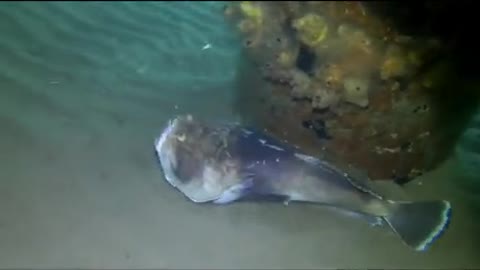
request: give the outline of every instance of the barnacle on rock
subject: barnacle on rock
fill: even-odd
[[[243,19],[245,20],[241,20],[238,24],[238,27],[241,32],[246,33],[252,32],[257,30],[258,26],[259,25],[256,25],[254,21],[247,19]]]
[[[340,100],[340,96],[339,95],[336,91],[325,88],[317,88],[313,95],[312,102],[312,108],[321,110],[326,109],[337,104]]]
[[[296,65],[295,64],[297,58],[298,50],[287,50],[280,52],[280,53],[277,58],[277,61],[279,65],[283,68],[292,68]]]
[[[337,64],[329,64],[325,65],[322,65],[324,66],[318,68],[315,73],[315,77],[320,80],[325,84],[327,88],[336,89],[337,89],[341,88],[343,81],[342,81],[344,74],[344,72],[341,67]]]
[[[344,80],[344,99],[345,101],[359,106],[364,107],[368,106],[369,102],[368,94],[369,86],[369,82],[367,79],[354,77],[349,77]]]
[[[264,29],[265,17],[265,13],[263,7],[258,3],[254,3],[250,1],[242,1],[237,7],[241,15],[240,21],[237,24],[238,29],[243,33],[249,35],[250,42],[247,46],[254,47],[258,44],[261,37]]]
[[[303,72],[302,72],[298,70],[292,70],[291,72],[292,84],[292,88],[291,95],[296,98],[304,98],[306,97],[311,98],[313,93],[312,92],[310,87],[311,85],[311,80],[309,76]]]
[[[391,46],[387,49],[386,54],[380,69],[380,77],[385,80],[392,78],[401,77],[406,75],[408,71],[407,66],[408,68],[408,60],[406,52],[401,49],[400,47],[396,46]]]
[[[328,26],[326,20],[322,16],[312,13],[310,13],[302,17],[293,21],[293,26],[298,32],[300,41],[312,48],[313,48],[319,44],[324,41],[327,36],[328,30]]]
[[[263,22],[264,14],[262,10],[259,6],[255,4],[250,1],[242,1],[240,4],[240,9],[244,15],[246,17],[253,21],[256,25],[259,25]]]
[[[347,24],[343,24],[338,27],[337,32],[338,36],[345,41],[348,46],[362,51],[365,53],[371,54],[373,49],[373,42],[371,38],[367,34],[365,31],[359,29]]]

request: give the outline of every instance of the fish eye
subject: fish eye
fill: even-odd
[[[178,141],[183,142],[185,141],[186,137],[186,135],[184,134],[180,134],[182,135],[177,135],[176,138]]]

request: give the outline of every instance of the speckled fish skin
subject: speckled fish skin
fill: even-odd
[[[298,201],[324,204],[346,210],[384,219],[406,244],[418,250],[426,250],[429,245],[441,235],[449,223],[451,210],[450,204],[446,201],[406,202],[395,202],[387,199],[370,188],[365,182],[355,178],[331,164],[314,157],[303,154],[298,149],[263,132],[236,124],[218,124],[196,119],[190,115],[173,118],[155,141],[155,148],[167,181],[192,201],[198,203],[213,202],[219,204],[227,204],[251,195],[261,196],[278,195],[288,201]]]
[[[257,130],[246,128],[239,128],[235,131],[237,139],[230,149],[232,155],[238,158],[242,164],[241,169],[249,175],[254,175],[253,187],[246,192],[261,195],[275,195],[284,197],[289,201],[304,201],[322,203],[370,214],[372,214],[366,205],[374,203],[382,205],[383,201],[372,192],[355,187],[348,179],[348,175],[315,158],[303,154],[293,147]]]

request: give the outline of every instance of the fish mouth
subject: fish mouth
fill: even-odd
[[[173,119],[174,120],[169,120],[166,126],[161,133],[159,137],[156,138],[154,143],[155,149],[166,179],[172,186],[177,187],[178,179],[174,172],[174,168],[176,159],[175,151],[174,150],[169,142],[170,137],[173,135],[178,122],[177,118]]]
[[[154,144],[156,152],[160,155],[162,152],[162,150],[164,147],[168,137],[173,132],[175,125],[175,119],[173,120],[169,120],[166,126],[162,131],[160,134],[160,136],[156,138]]]

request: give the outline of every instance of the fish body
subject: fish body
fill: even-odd
[[[155,149],[167,181],[192,201],[198,203],[208,203],[226,204],[248,197],[276,196],[291,201],[317,203],[373,217],[384,220],[406,244],[419,251],[426,250],[443,232],[448,226],[451,214],[451,207],[448,201],[401,202],[389,200],[374,190],[366,181],[352,175],[323,160],[304,154],[294,147],[275,138],[264,132],[236,124],[220,124],[203,121],[189,116],[177,116],[169,122],[161,134],[155,141]]]

